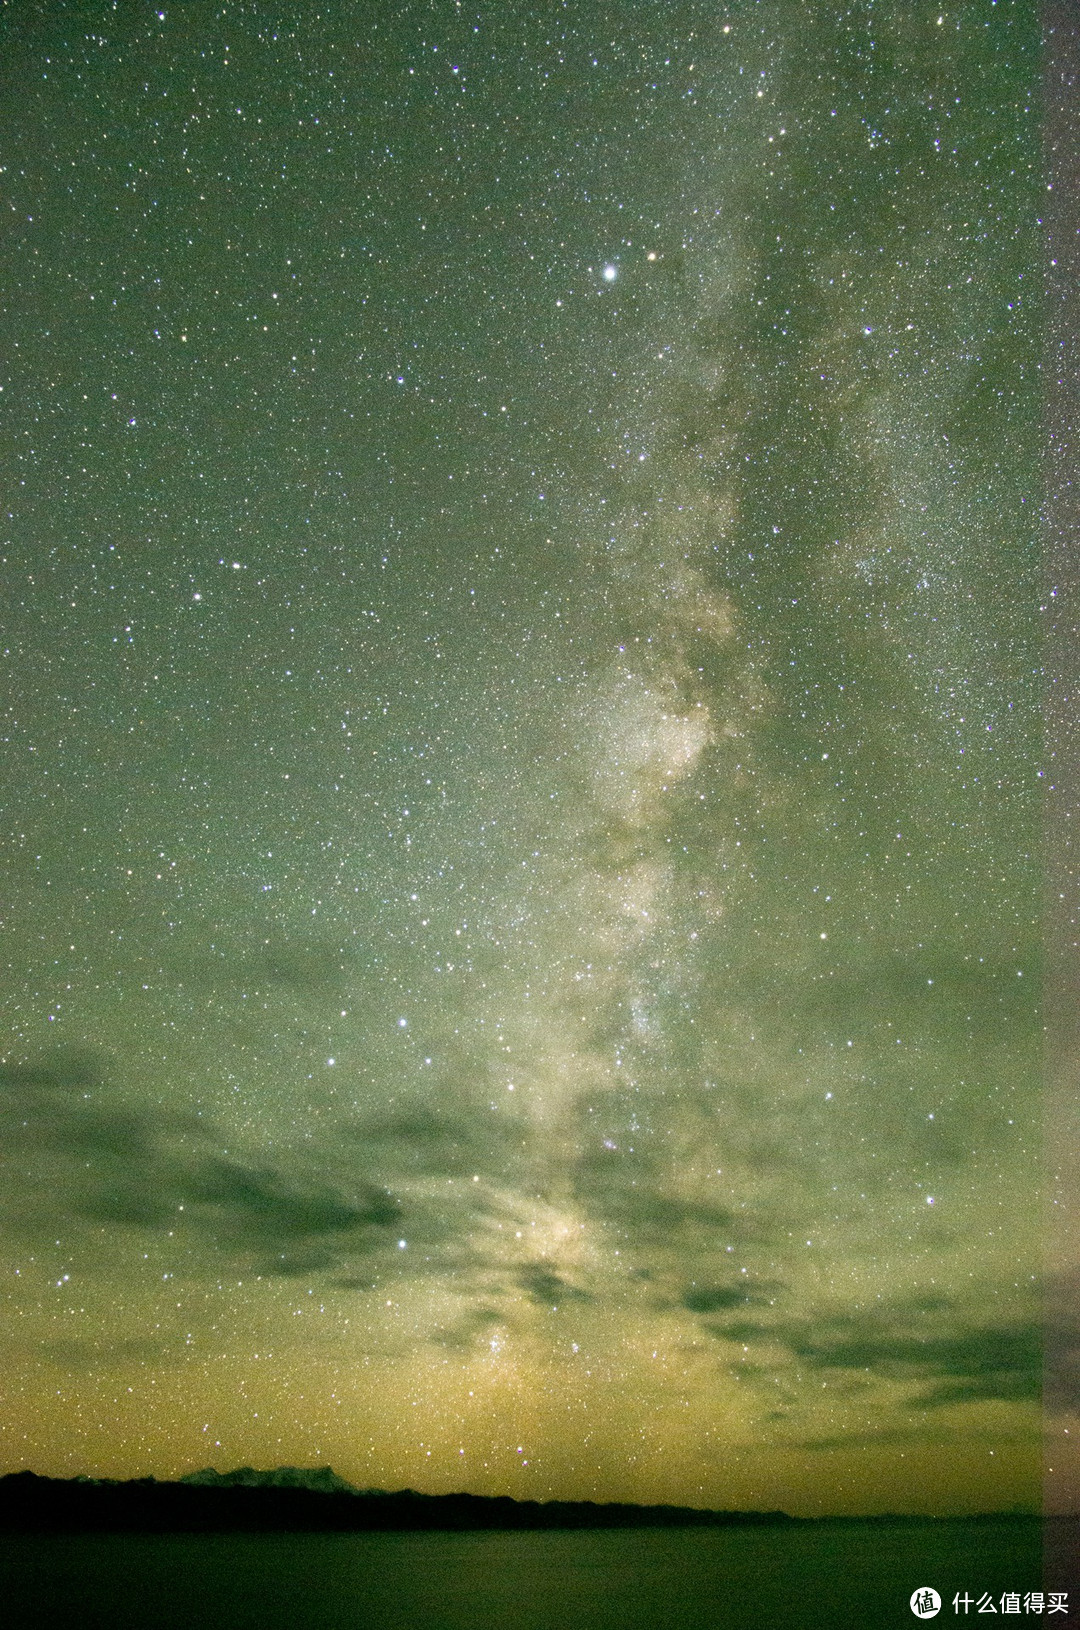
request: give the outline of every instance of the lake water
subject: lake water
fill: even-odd
[[[826,1523],[807,1528],[419,1534],[2,1537],[0,1541],[0,1612],[5,1625],[96,1630],[409,1630],[748,1630],[880,1630],[919,1623],[907,1605],[916,1586],[933,1585],[945,1601],[937,1624],[959,1623],[951,1601],[956,1591],[993,1595],[999,1616],[1001,1592],[1042,1589],[1042,1531],[1035,1521],[1004,1519],[982,1524],[937,1525],[919,1520],[883,1528]],[[1073,1592],[1070,1615],[1048,1621],[1065,1627],[1080,1614],[1080,1598]],[[1068,1582],[1047,1577],[1046,1587],[1068,1588]]]

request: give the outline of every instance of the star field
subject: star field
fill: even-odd
[[[1039,1486],[1039,507],[1037,14],[1021,0],[969,0],[952,11],[772,0],[753,5],[254,7],[47,8],[8,19],[2,100],[11,336],[5,367],[3,982],[5,1468],[169,1477],[202,1465],[328,1464],[357,1485],[823,1511],[996,1509],[1033,1503]]]

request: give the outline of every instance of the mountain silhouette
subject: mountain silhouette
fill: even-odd
[[[507,1496],[481,1496],[463,1493],[432,1495],[412,1491],[357,1490],[327,1467],[304,1469],[285,1467],[263,1472],[243,1467],[223,1474],[209,1467],[172,1482],[145,1478],[127,1481],[81,1477],[67,1480],[42,1477],[27,1470],[0,1477],[0,1529],[29,1532],[126,1531],[155,1532],[440,1530],[664,1527],[797,1522],[782,1512],[720,1512],[666,1505],[599,1504],[586,1501],[520,1501]]]

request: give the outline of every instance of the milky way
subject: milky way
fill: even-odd
[[[8,24],[4,175],[14,327],[6,374],[4,942],[5,1469],[169,1476],[203,1465],[327,1465],[359,1485],[828,1511],[996,1509],[1037,1499],[1039,1467],[1038,1101],[1039,483],[1037,17],[1022,0],[969,0],[952,11],[862,3],[599,7],[576,0],[559,7],[172,8],[85,20],[62,7]]]

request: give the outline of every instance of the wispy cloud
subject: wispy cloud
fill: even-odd
[[[949,1314],[926,1315],[922,1320],[904,1319],[900,1309],[878,1316],[840,1316],[816,1322],[791,1320],[731,1322],[717,1329],[727,1340],[748,1345],[781,1347],[802,1365],[822,1371],[843,1371],[912,1384],[920,1388],[916,1400],[924,1407],[934,1408],[957,1403],[988,1400],[1035,1401],[1040,1397],[1042,1377],[1042,1327],[1035,1318],[979,1325]]]
[[[379,1184],[361,1180],[346,1192],[303,1171],[227,1150],[224,1134],[205,1118],[154,1108],[117,1108],[90,1061],[60,1059],[45,1067],[4,1068],[0,1076],[0,1114],[6,1123],[7,1141],[26,1155],[33,1181],[22,1201],[33,1214],[72,1217],[150,1231],[177,1230],[227,1254],[252,1258],[268,1273],[304,1272],[331,1267],[343,1252],[351,1257],[381,1247],[388,1231],[399,1224],[400,1204]]]

